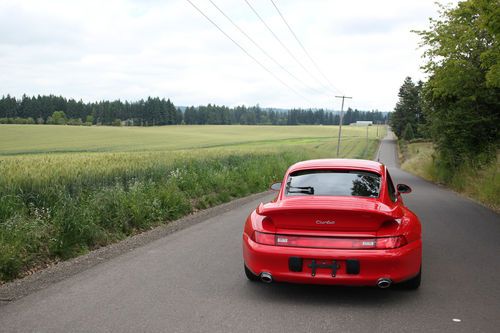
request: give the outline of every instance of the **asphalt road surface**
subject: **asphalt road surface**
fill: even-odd
[[[385,139],[380,150],[380,160],[389,165],[396,182],[411,185],[413,192],[405,197],[406,204],[420,216],[423,225],[424,245],[423,279],[421,288],[415,292],[394,289],[356,288],[278,284],[251,283],[244,277],[241,250],[241,236],[244,218],[262,200],[269,200],[268,196],[235,209],[116,257],[0,308],[0,332],[398,332],[411,331],[440,332],[500,332],[500,217],[495,213],[467,199],[397,169],[394,140]]]

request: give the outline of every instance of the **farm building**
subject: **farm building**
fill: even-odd
[[[357,121],[354,123],[349,124],[352,126],[371,126],[373,125],[373,121]]]

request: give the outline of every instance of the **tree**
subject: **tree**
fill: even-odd
[[[51,117],[52,119],[52,123],[58,125],[62,125],[66,124],[66,116],[64,112],[62,111],[54,111]]]
[[[91,115],[87,115],[86,118],[85,123],[90,125],[93,124],[94,120],[94,117]]]
[[[500,77],[499,73],[500,47],[499,43],[500,31],[500,6],[498,0],[469,0],[458,3],[454,9],[440,5],[440,19],[431,19],[430,30],[417,31],[421,38],[421,46],[425,47],[424,57],[428,60],[423,67],[429,78],[424,87],[423,96],[423,106],[431,134],[438,151],[438,157],[445,169],[453,170],[468,162],[487,162],[496,156],[495,151],[499,141],[498,130],[500,122]]]
[[[414,84],[411,77],[406,77],[399,91],[398,95],[399,99],[393,112],[390,117],[390,125],[394,132],[398,137],[402,136],[404,130],[409,123],[413,130],[413,128],[417,129],[419,123],[423,122],[422,110],[421,109],[420,94],[422,87],[422,82]]]
[[[17,116],[17,108],[18,110],[17,102],[15,98],[8,95],[6,96],[3,96],[1,100],[0,101],[0,118],[12,118]]]
[[[413,128],[411,124],[412,123],[407,123],[406,127],[405,128],[402,133],[402,138],[407,141],[413,140],[415,136],[414,133]]]
[[[243,105],[232,108],[211,104],[197,107],[191,106],[185,108],[184,113],[180,108],[176,108],[171,100],[157,97],[149,97],[145,100],[132,102],[116,100],[86,103],[54,95],[31,97],[24,95],[19,100],[8,95],[0,98],[0,117],[3,123],[26,122],[29,117],[36,119],[36,123],[82,125],[117,125],[116,119],[122,120],[122,124],[129,126],[142,126],[188,124],[241,124],[284,125],[289,124],[293,125],[318,124],[330,125],[339,123],[339,115],[330,111],[309,109],[293,109],[288,111],[267,109],[263,109],[259,105],[248,107]],[[385,116],[380,112],[373,112],[348,109],[349,117],[352,121],[361,120],[376,120],[385,121]],[[54,117],[54,109],[59,111]]]

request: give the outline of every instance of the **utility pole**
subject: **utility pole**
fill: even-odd
[[[344,101],[347,97],[347,99],[352,99],[352,97],[342,96],[335,96],[335,98],[341,98],[342,100],[340,118],[339,127],[338,140],[337,151],[337,155],[335,156],[339,157],[339,153],[341,141],[341,131],[342,127],[343,115]]]

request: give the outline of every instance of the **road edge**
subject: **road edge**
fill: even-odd
[[[6,283],[0,286],[0,307],[43,289],[51,285],[88,269],[101,263],[162,238],[177,231],[182,230],[203,222],[213,217],[229,211],[242,205],[266,196],[272,193],[271,191],[265,191],[241,198],[204,210],[195,213],[174,221],[172,221],[152,229],[124,239],[124,240],[99,248],[83,255],[69,260],[60,262],[50,267],[43,269],[23,278]]]

